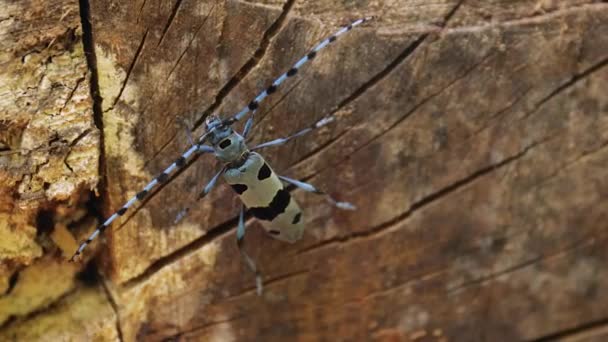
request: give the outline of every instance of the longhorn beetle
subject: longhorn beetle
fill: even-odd
[[[338,37],[372,18],[367,17],[352,22],[324,40],[306,54],[239,112],[233,116],[222,120],[218,115],[212,114],[205,121],[206,131],[194,142],[189,131],[188,137],[192,146],[167,168],[105,221],[82,243],[69,261],[74,261],[83,250],[117,218],[123,215],[136,201],[141,201],[158,185],[166,182],[172,174],[186,165],[188,159],[195,154],[212,153],[224,164],[220,171],[214,175],[199,195],[198,199],[202,198],[212,190],[221,175],[239,196],[242,202],[240,209],[238,228],[236,234],[238,248],[248,266],[256,275],[256,286],[258,295],[262,294],[262,278],[252,258],[244,251],[243,244],[245,231],[244,214],[246,206],[253,216],[260,220],[266,231],[274,238],[292,243],[300,239],[304,231],[301,209],[285,188],[282,182],[290,184],[309,192],[325,196],[326,200],[337,208],[354,211],[354,206],[347,202],[339,202],[310,184],[276,174],[265,161],[263,157],[255,151],[266,147],[283,145],[291,140],[334,121],[334,116],[326,116],[312,125],[292,135],[262,143],[250,149],[246,146],[245,142],[253,124],[255,114],[261,102],[269,95],[275,93],[280,85],[288,78],[295,76],[305,63],[314,59],[318,52],[335,41]],[[236,133],[231,126],[251,112],[242,134]]]

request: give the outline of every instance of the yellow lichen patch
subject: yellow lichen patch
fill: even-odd
[[[7,127],[6,134],[0,134],[1,143],[7,150],[0,158],[0,170],[2,174],[0,185],[9,187],[18,194],[10,201],[15,201],[18,206],[36,207],[43,200],[61,201],[68,198],[82,186],[91,189],[96,187],[98,179],[99,145],[100,138],[98,129],[94,125],[86,59],[79,37],[69,37],[61,44],[55,42],[46,49],[31,51],[21,59],[15,58],[8,64],[0,67],[0,118],[1,127]]]
[[[126,78],[126,72],[116,64],[110,52],[107,51],[97,44],[95,48],[97,62],[98,82],[100,94],[103,98],[102,109],[104,112],[112,107],[122,87],[122,85]]]
[[[427,331],[423,330],[417,330],[419,331],[412,332],[409,337],[413,341],[419,340],[427,336]]]
[[[153,325],[158,324],[176,327],[184,326],[200,312],[200,306],[192,304],[192,291],[202,291],[210,286],[217,255],[219,251],[219,242],[213,242],[205,246],[159,270],[150,277],[145,279],[133,286],[119,290],[117,296],[122,305],[120,312],[126,327],[123,331],[125,340],[134,340],[140,326],[145,322]]]
[[[12,213],[0,213],[0,259],[10,259],[28,264],[32,260],[42,255],[42,249],[34,240],[36,233],[36,228],[29,224],[27,214],[23,213],[14,212]]]
[[[437,328],[435,329],[434,329],[432,333],[433,335],[433,336],[437,337],[442,336],[443,332],[441,329]]]
[[[121,113],[113,108],[104,114],[104,131],[106,154],[109,158],[118,158],[121,162],[121,166],[129,175],[143,179],[147,179],[151,176],[142,171],[144,163],[143,157],[133,149],[135,138],[133,132],[138,120],[136,116]]]
[[[129,175],[144,179],[148,179],[151,176],[141,171],[144,164],[144,160],[133,148],[135,141],[134,129],[135,129],[139,119],[137,114],[128,110],[127,106],[120,106],[120,108],[112,108],[116,98],[120,93],[121,89],[126,77],[126,73],[116,64],[111,55],[102,48],[96,46],[98,71],[99,77],[99,86],[100,92],[103,98],[104,124],[105,153],[108,159],[113,158],[118,158],[121,162],[122,168],[127,171]],[[133,94],[137,92],[132,84],[125,88],[120,96],[122,100],[136,98],[130,94]]]
[[[51,238],[56,245],[61,249],[65,258],[69,258],[74,252],[78,247],[78,243],[74,237],[64,224],[56,224],[55,228],[51,234]]]
[[[238,340],[234,331],[229,322],[226,322],[212,326],[207,335],[208,337],[208,341],[225,341],[227,342],[232,341],[236,341]]]
[[[96,218],[91,215],[86,206],[93,193],[84,193],[71,199],[66,203],[62,203],[53,208],[53,227],[49,237],[53,242],[62,252],[62,257],[67,261],[77,249],[81,239],[83,239],[91,233],[96,227],[98,223]],[[92,246],[91,253],[84,256],[83,264],[94,255],[95,246]]]
[[[133,278],[145,271],[149,264],[148,262],[144,263],[140,261],[147,257],[151,259],[166,255],[181,248],[189,242],[201,236],[200,225],[185,220],[174,226],[164,234],[158,234],[154,230],[146,229],[142,229],[138,230],[132,226],[121,228],[120,233],[116,233],[113,237],[115,257],[122,260],[118,275],[114,280],[118,282],[123,282]],[[138,212],[138,226],[152,227],[153,224],[150,213],[146,207]],[[136,259],[132,257],[133,250],[143,250],[146,254],[140,253]]]
[[[75,282],[74,276],[79,266],[78,264],[54,260],[46,258],[38,261],[20,272],[15,285],[10,293],[0,298],[0,324],[4,322],[12,316],[20,317],[45,308],[74,288]]]
[[[60,301],[50,309],[39,313],[24,321],[11,324],[0,333],[0,340],[37,341],[120,341],[117,329],[117,317],[104,293],[101,288],[91,288],[76,291]]]
[[[9,289],[11,285],[11,278],[13,274],[14,271],[15,273],[15,268],[14,266],[12,267],[7,264],[3,263],[0,263],[0,294],[2,294],[6,293]]]

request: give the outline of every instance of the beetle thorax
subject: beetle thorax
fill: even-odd
[[[206,122],[208,134],[208,140],[213,147],[214,148],[216,157],[223,162],[227,163],[231,163],[239,160],[248,150],[243,137],[232,129],[230,126],[224,125],[220,119],[216,116],[212,116]]]

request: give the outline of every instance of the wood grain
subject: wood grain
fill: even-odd
[[[13,312],[0,335],[44,340],[40,335],[22,335],[41,321],[73,315],[79,303],[99,306],[100,317],[80,332],[69,330],[63,335],[79,341],[95,336],[104,340],[337,340],[428,341],[601,340],[606,330],[607,250],[608,134],[608,5],[603,1],[356,1],[155,1],[122,2],[90,0],[91,32],[75,30],[75,37],[91,35],[88,68],[96,77],[79,81],[86,88],[89,132],[100,132],[103,139],[89,142],[101,150],[102,170],[68,193],[83,213],[78,220],[68,220],[78,211],[64,209],[67,199],[35,199],[30,203],[48,203],[21,215],[23,224],[9,234],[22,234],[19,252],[29,258],[7,257],[4,266],[6,297],[12,304],[29,277],[14,277],[35,266],[57,263],[72,275],[36,309]],[[67,269],[55,251],[66,231],[81,240],[99,218],[108,216],[189,147],[181,120],[200,133],[204,117],[214,111],[227,116],[239,110],[318,41],[352,19],[373,14],[375,21],[353,31],[323,52],[259,108],[251,144],[290,134],[331,113],[337,121],[292,143],[262,151],[277,173],[308,181],[338,198],[356,203],[357,212],[343,212],[328,206],[323,199],[297,190],[292,192],[305,210],[306,235],[294,246],[268,238],[255,221],[248,222],[247,251],[258,261],[265,278],[265,295],[256,297],[253,277],[239,258],[234,233],[239,203],[229,187],[221,184],[202,202],[194,199],[219,166],[211,157],[202,157],[109,230],[105,237],[84,253],[94,261]],[[46,249],[35,237],[41,229],[40,213],[51,217],[54,238]],[[15,208],[16,183],[5,183],[0,208]],[[80,80],[74,68],[64,68],[65,79]],[[176,216],[186,207],[192,208],[184,219],[175,224]],[[86,76],[87,59],[81,53],[78,58]],[[0,216],[0,223],[15,220],[17,216]],[[14,51],[8,62],[21,63]],[[86,165],[97,173],[97,163],[89,161]],[[12,160],[1,170],[17,168]],[[30,116],[18,127],[30,127]],[[15,43],[22,38],[7,30]],[[1,109],[12,107],[7,97]],[[99,197],[89,194],[96,185]]]

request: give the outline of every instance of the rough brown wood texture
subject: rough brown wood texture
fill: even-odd
[[[33,1],[0,1],[0,320],[0,340],[64,340],[71,337],[116,336],[115,313],[101,287],[95,283],[87,289],[77,276],[83,265],[65,263],[65,258],[77,245],[72,233],[89,231],[94,226],[96,218],[86,208],[86,201],[98,186],[101,133],[94,122],[88,68],[83,48],[78,1],[73,0]]]
[[[13,44],[3,48],[1,76],[26,80],[22,56],[36,45],[22,42],[32,32],[12,29],[5,22],[36,20],[54,27],[36,33],[49,41],[62,41],[62,24],[75,29],[71,35],[92,43],[88,58],[93,84],[89,84],[82,46],[76,39],[58,49],[79,61],[60,69],[71,89],[85,87],[80,118],[86,118],[91,139],[100,131],[103,140],[76,139],[90,149],[101,148],[101,175],[97,173],[97,158],[86,161],[64,197],[53,197],[42,181],[42,197],[30,199],[14,179],[35,179],[41,168],[27,173],[11,153],[21,146],[20,158],[30,164],[53,155],[47,150],[37,158],[24,136],[36,116],[49,112],[41,108],[27,112],[2,90],[2,176],[0,237],[14,236],[15,255],[2,254],[5,295],[0,298],[1,339],[146,340],[353,340],[480,341],[549,340],[587,341],[608,339],[607,289],[608,161],[608,4],[604,1],[330,1],[326,0],[124,1],[82,0],[91,25],[80,32],[77,3],[54,0],[57,18],[26,14],[38,4],[29,1],[0,18],[3,38]],[[360,207],[356,212],[339,212],[317,197],[294,190],[293,194],[306,209],[307,235],[294,246],[268,238],[253,220],[249,224],[246,247],[262,268],[267,289],[263,297],[256,297],[253,280],[237,252],[234,233],[238,201],[227,186],[221,185],[201,203],[193,200],[219,165],[204,156],[120,222],[84,254],[98,258],[82,265],[66,265],[55,251],[75,248],[73,239],[83,239],[99,216],[108,216],[189,146],[180,119],[199,129],[203,118],[211,112],[233,114],[317,42],[345,22],[366,15],[378,16],[374,22],[352,32],[325,51],[260,108],[252,143],[286,135],[332,112],[338,121],[284,147],[270,148],[263,153],[279,173],[307,181]],[[70,132],[71,121],[44,121]],[[184,207],[192,207],[187,217],[175,225],[174,219]],[[64,276],[40,281],[40,273],[53,271]],[[39,291],[41,282],[54,283],[53,291]],[[64,154],[75,148],[66,132]],[[35,100],[50,103],[47,94],[33,93]],[[46,336],[41,328],[59,327]],[[88,192],[97,185],[98,198]],[[101,98],[91,99],[89,87]]]

